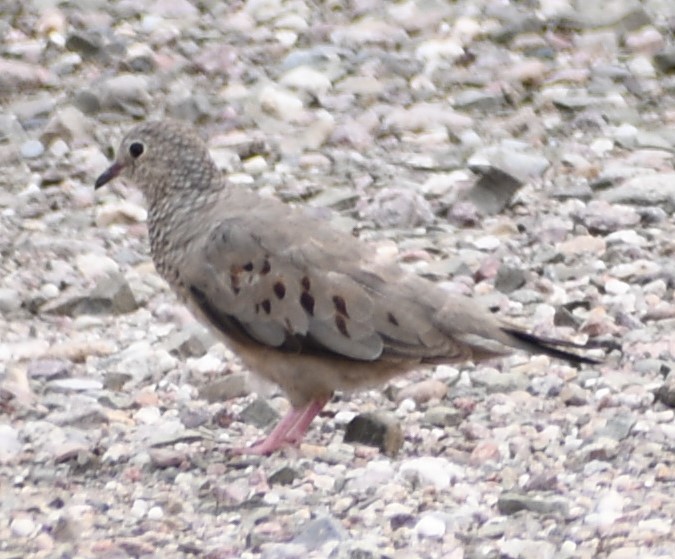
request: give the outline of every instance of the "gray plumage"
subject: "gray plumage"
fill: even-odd
[[[537,338],[495,317],[469,298],[449,294],[436,285],[395,265],[376,261],[369,246],[290,206],[230,183],[219,173],[204,144],[186,124],[166,121],[144,123],[132,129],[122,141],[114,165],[97,180],[97,188],[121,173],[141,188],[149,207],[148,224],[152,256],[158,272],[199,319],[222,337],[252,370],[281,386],[297,411],[314,402],[325,402],[335,390],[351,390],[380,384],[392,377],[423,364],[485,359],[510,353],[514,349],[545,353],[577,362],[592,361],[556,348],[570,344],[557,340]]]

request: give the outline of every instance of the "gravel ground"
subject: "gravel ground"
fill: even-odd
[[[302,0],[81,2],[0,1],[0,162],[0,558],[147,558],[529,559],[675,557],[675,264],[675,157],[675,5],[671,0],[541,1],[443,0],[308,2]],[[537,333],[593,342],[607,355],[604,364],[580,368],[539,356],[515,355],[502,361],[419,371],[380,391],[334,397],[300,448],[267,457],[230,457],[227,448],[256,441],[288,404],[274,388],[261,386],[177,304],[149,260],[144,208],[138,191],[122,183],[95,193],[92,187],[124,132],[139,120],[166,116],[188,120],[200,128],[223,172],[239,185],[305,205],[453,291],[470,294]],[[367,412],[385,412],[392,445],[379,448],[343,441],[349,422]]]

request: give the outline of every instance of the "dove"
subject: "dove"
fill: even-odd
[[[311,423],[336,391],[353,391],[380,386],[396,376],[418,368],[437,364],[481,360],[504,356],[516,350],[547,355],[577,363],[595,363],[594,359],[568,350],[586,347],[558,339],[538,337],[494,315],[470,298],[449,293],[431,281],[375,256],[373,247],[350,234],[332,228],[328,222],[310,216],[307,211],[261,195],[247,187],[230,183],[217,167],[206,146],[193,128],[180,122],[164,120],[141,123],[130,130],[122,140],[113,164],[95,180],[96,190],[119,176],[127,179],[141,190],[148,207],[147,224],[152,258],[157,271],[196,318],[212,330],[237,354],[248,369],[279,386],[290,400],[291,408],[264,440],[236,451],[254,454],[268,454],[290,445],[299,446]]]

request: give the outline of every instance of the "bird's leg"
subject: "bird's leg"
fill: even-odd
[[[313,420],[323,408],[329,400],[329,397],[325,397],[318,399],[312,400],[303,410],[300,416],[291,428],[286,435],[285,440],[290,444],[299,445],[302,441],[310,425]]]
[[[265,439],[249,447],[231,449],[233,453],[240,454],[255,454],[260,455],[269,454],[288,445],[296,445],[300,443],[314,418],[328,402],[329,398],[323,398],[310,401],[304,408],[291,408]]]

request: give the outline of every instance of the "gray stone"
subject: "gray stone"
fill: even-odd
[[[239,415],[238,420],[253,425],[259,428],[263,428],[269,425],[278,419],[279,417],[278,413],[268,404],[266,399],[258,398],[246,407]]]
[[[530,495],[511,492],[507,492],[500,495],[497,502],[497,507],[500,513],[507,515],[511,515],[523,510],[527,510],[543,514],[559,514],[565,517],[568,513],[569,506],[568,501],[555,495]]]
[[[503,293],[508,294],[521,287],[525,284],[526,280],[524,271],[520,268],[514,268],[507,266],[500,266],[494,281],[495,290],[496,289]]]
[[[5,314],[11,313],[21,308],[22,301],[19,293],[13,289],[7,288],[0,288],[0,313]]]
[[[342,541],[348,539],[348,534],[339,521],[330,516],[322,516],[306,523],[291,542],[303,545],[307,550],[312,551],[320,548],[329,541]]]
[[[675,173],[659,173],[648,175],[641,175],[630,178],[618,186],[609,189],[601,193],[600,197],[608,202],[649,206],[659,206],[669,213],[675,212]]]
[[[657,398],[664,404],[672,408],[675,408],[675,372],[671,371],[666,378],[664,382],[658,390],[657,394]]]
[[[472,383],[480,387],[484,387],[488,393],[504,393],[513,391],[526,389],[529,383],[527,375],[514,372],[501,372],[495,369],[487,368],[481,368],[474,371],[471,375]]]
[[[596,433],[596,436],[601,437],[607,437],[614,440],[620,441],[628,437],[637,420],[633,414],[624,414],[622,415],[617,415],[609,419],[606,425]]]
[[[210,403],[227,401],[236,398],[246,396],[251,393],[247,375],[244,373],[233,373],[225,376],[200,388],[199,393],[200,398],[206,399]]]
[[[170,354],[175,355],[184,359],[190,357],[200,357],[204,355],[215,341],[214,337],[204,328],[196,323],[179,331],[172,334],[164,344],[164,347]]]
[[[344,442],[349,443],[354,442],[376,447],[385,454],[389,456],[395,456],[399,451],[403,444],[404,439],[402,429],[399,422],[391,413],[382,412],[360,414],[353,418],[346,427],[344,438]]]
[[[442,427],[456,427],[463,421],[464,415],[459,409],[446,406],[435,406],[428,409],[425,413],[425,421],[435,426]]]
[[[474,165],[471,170],[481,175],[481,176],[469,193],[469,199],[483,214],[490,215],[498,213],[504,209],[523,183],[518,179],[501,169],[489,165],[480,167]]]

